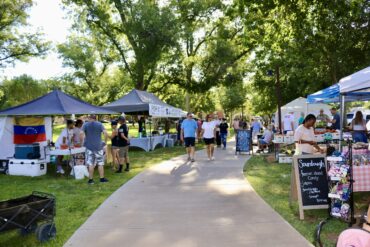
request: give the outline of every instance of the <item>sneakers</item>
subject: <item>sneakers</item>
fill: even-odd
[[[89,179],[88,182],[89,186],[90,185],[94,184],[94,180],[93,179]]]
[[[223,150],[226,150],[226,147],[223,147]]]
[[[191,157],[189,155],[187,160],[190,161],[191,161]]]
[[[213,157],[212,155],[211,160],[214,161],[215,159],[214,155]]]
[[[108,181],[108,179],[104,178],[100,178],[100,182],[103,183],[109,182]]]
[[[211,161],[211,158],[208,158],[208,161]]]
[[[191,162],[195,162],[195,159],[193,158],[192,157]]]

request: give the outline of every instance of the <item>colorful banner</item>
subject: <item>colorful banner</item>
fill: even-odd
[[[37,142],[41,142],[46,141],[46,135],[44,118],[32,117],[17,117],[19,118],[14,118],[14,144],[31,144]]]

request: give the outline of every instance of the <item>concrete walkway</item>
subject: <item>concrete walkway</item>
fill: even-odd
[[[186,162],[185,156],[175,158],[155,166],[135,177],[110,196],[74,234],[64,246],[87,247],[120,247],[124,246],[153,247],[196,247],[206,247],[271,246],[298,247],[311,246],[307,241],[260,198],[245,179],[242,172],[244,164],[248,160],[248,155],[235,156],[233,148],[225,150],[216,149],[216,161],[207,161],[204,150],[197,152],[195,163]]]

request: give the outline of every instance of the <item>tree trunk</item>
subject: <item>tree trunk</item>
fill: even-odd
[[[137,62],[136,67],[137,65],[136,72],[136,80],[135,89],[140,90],[145,90],[144,75],[144,67],[141,62]]]

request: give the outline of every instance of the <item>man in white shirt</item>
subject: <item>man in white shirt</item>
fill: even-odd
[[[294,129],[294,112],[289,112],[288,114],[284,115],[283,119],[283,123],[282,130],[283,128],[283,133],[286,134],[289,132],[287,131],[294,131],[295,127]]]

